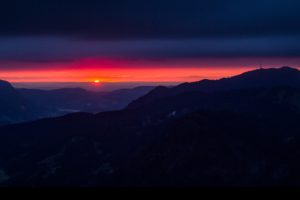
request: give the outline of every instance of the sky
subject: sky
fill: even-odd
[[[92,83],[97,79],[103,85],[108,83],[122,85],[128,84],[173,83],[197,81],[203,79],[215,79],[231,76],[260,67],[279,67],[283,66],[300,67],[300,1],[295,0],[162,0],[143,1],[139,0],[74,0],[70,1],[48,0],[9,0],[0,2],[0,78],[11,82],[17,85],[39,85],[63,83],[73,84]]]

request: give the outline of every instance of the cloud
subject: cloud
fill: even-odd
[[[70,1],[52,0],[12,0],[1,2],[0,11],[0,70],[18,66],[13,64],[2,64],[9,62],[15,62],[22,63],[23,68],[30,67],[30,63],[42,63],[34,65],[43,68],[45,63],[47,67],[56,62],[70,66],[72,62],[88,58],[104,60],[128,60],[138,63],[142,60],[163,62],[179,59],[205,59],[214,58],[209,61],[221,59],[233,59],[242,57],[253,58],[300,58],[300,1],[296,0],[170,0],[153,0],[149,1],[133,0],[74,0]]]
[[[300,1],[296,0],[181,0],[153,0],[149,1],[133,0],[74,0],[70,1],[52,0],[11,0],[9,1],[1,2],[0,11],[0,35],[4,36],[45,35],[87,38],[108,39],[147,38],[195,38],[211,36],[221,37],[236,36],[288,35],[295,34],[300,34]]]
[[[188,39],[155,39],[133,40],[112,40],[108,41],[100,40],[81,40],[50,37],[4,37],[0,38],[0,60],[5,61],[51,62],[66,62],[88,58],[101,59],[157,60],[172,59],[217,58],[252,57],[300,57],[300,36],[288,37],[272,36],[274,37],[257,37],[235,38],[210,38]]]

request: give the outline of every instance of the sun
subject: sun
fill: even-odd
[[[94,83],[98,84],[99,82],[100,84],[100,80],[96,79],[95,81],[94,79]]]

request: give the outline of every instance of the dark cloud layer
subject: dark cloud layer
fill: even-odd
[[[62,38],[44,37],[21,37],[17,38],[14,37],[10,38],[0,38],[0,60],[15,61],[68,61],[87,58],[140,59],[152,59],[197,58],[205,58],[212,57],[216,58],[229,57],[300,57],[300,37],[264,37],[238,38],[224,38],[180,39],[175,39],[129,40],[107,41],[97,41],[75,40]]]
[[[55,35],[60,35],[91,38],[136,38],[191,37],[216,36],[216,37],[231,36],[245,37],[251,35],[289,35],[300,34],[300,1],[296,0],[150,0],[148,1],[136,0],[37,0],[8,0],[1,1],[0,10],[0,35],[34,35],[38,34]]]
[[[0,2],[0,61],[66,61],[89,57],[103,57],[139,59],[192,58],[211,57],[300,57],[300,0],[150,0],[146,1],[140,0],[8,0]]]

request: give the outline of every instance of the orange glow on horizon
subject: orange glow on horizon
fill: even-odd
[[[135,69],[80,69],[46,70],[24,70],[4,71],[0,71],[0,79],[6,80],[10,82],[80,82],[91,82],[99,85],[101,77],[101,82],[190,82],[205,79],[216,79],[233,76],[242,73],[246,71],[256,69],[253,67],[248,67],[246,68],[157,68]]]
[[[264,66],[271,67],[280,67],[286,65],[299,68],[300,58],[238,58],[236,59],[184,59],[162,60],[135,60],[101,59],[85,59],[67,62],[46,62],[42,63],[30,62],[0,62],[0,79],[6,80],[13,83],[18,83],[25,82],[29,83],[74,82],[82,82],[100,85],[100,83],[127,82],[172,82],[174,83],[198,81],[204,79],[217,79],[229,77],[240,74],[247,71],[257,69],[262,62]]]

